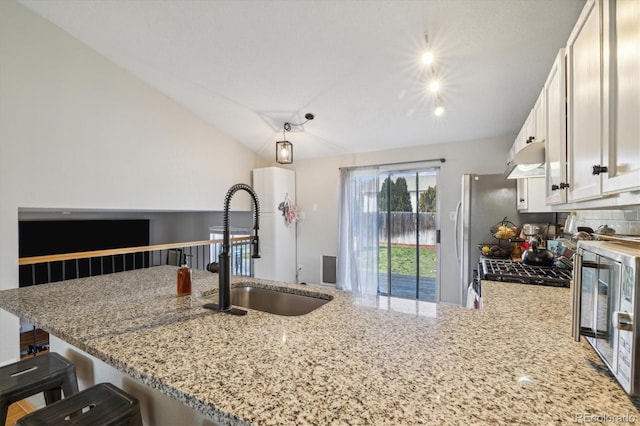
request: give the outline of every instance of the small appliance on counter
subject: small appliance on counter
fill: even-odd
[[[560,233],[560,225],[552,223],[527,223],[522,226],[522,230],[519,237],[526,242],[530,246],[535,241],[537,242],[539,247],[544,247],[547,241],[557,238]]]
[[[534,240],[529,248],[524,251],[521,256],[522,262],[527,265],[538,266],[553,266],[554,262],[554,256],[552,252],[543,247],[539,247],[538,241]]]
[[[522,227],[521,237],[530,244],[534,241],[539,241],[543,238],[542,226],[538,224],[524,224]]]
[[[640,246],[639,242],[623,241],[590,241],[582,240],[578,242],[575,258],[575,283],[572,293],[572,336],[577,341],[584,335],[626,392],[632,395],[640,395],[640,322],[638,318],[640,311]]]

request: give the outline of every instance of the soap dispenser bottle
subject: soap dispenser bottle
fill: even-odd
[[[182,264],[177,271],[177,296],[190,295],[191,293],[191,282],[192,272],[188,265],[187,260],[187,256],[183,254],[182,260]]]

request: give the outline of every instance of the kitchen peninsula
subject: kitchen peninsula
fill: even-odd
[[[484,309],[480,311],[406,300],[356,300],[351,294],[327,288],[234,277],[234,285],[249,280],[257,285],[286,287],[291,291],[326,293],[334,300],[304,316],[288,317],[253,311],[240,318],[203,309],[204,298],[175,295],[175,267],[163,266],[0,292],[0,307],[25,319],[127,375],[131,382],[150,387],[196,411],[205,420],[198,424],[321,424],[540,424],[580,422],[603,415],[639,420],[638,401],[628,398],[586,342],[575,343],[570,336],[570,291],[562,288],[483,282]],[[216,295],[217,275],[193,270],[193,291]],[[146,423],[153,401],[140,397]],[[163,424],[163,418],[153,418],[153,424]],[[414,313],[400,312],[410,305]]]

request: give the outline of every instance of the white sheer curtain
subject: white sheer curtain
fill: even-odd
[[[364,169],[341,169],[341,195],[340,204],[338,254],[337,265],[338,272],[337,288],[350,291],[357,296],[377,296],[378,284],[378,260],[379,250],[378,227],[378,197],[379,185],[377,168],[368,168]]]

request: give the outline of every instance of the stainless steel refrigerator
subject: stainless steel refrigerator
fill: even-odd
[[[517,209],[516,179],[505,179],[504,174],[477,175],[469,174],[462,176],[462,184],[461,199],[457,206],[455,227],[456,233],[456,253],[460,266],[460,298],[462,306],[467,306],[467,294],[468,288],[474,277],[473,272],[478,266],[481,254],[480,249],[483,243],[498,243],[491,235],[490,229],[505,218],[512,222],[520,228],[525,223],[545,223],[554,222],[555,213],[519,213]]]

